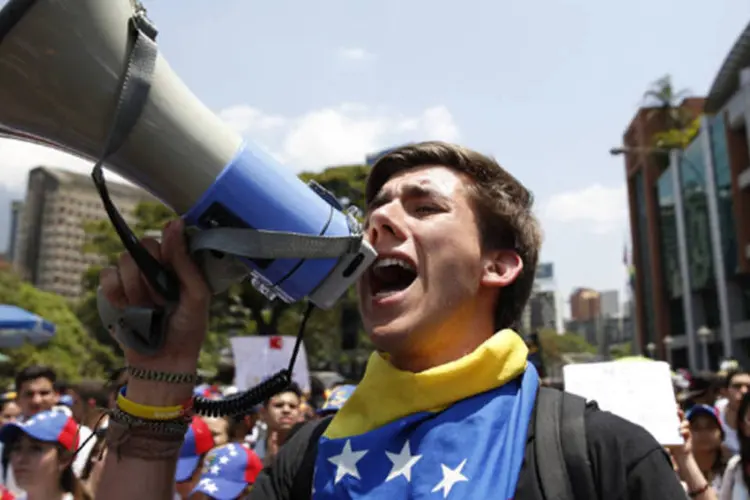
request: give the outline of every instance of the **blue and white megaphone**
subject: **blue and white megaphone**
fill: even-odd
[[[104,165],[143,188],[180,214],[191,229],[191,247],[215,293],[249,276],[254,286],[268,297],[292,302],[307,298],[318,307],[330,308],[377,256],[374,250],[362,239],[358,223],[342,209],[332,195],[316,185],[308,186],[265,154],[250,147],[192,94],[158,53],[155,30],[136,0],[10,0],[0,12],[0,135],[39,142],[97,162],[93,175],[107,211],[125,244],[155,288],[168,298],[176,299],[174,278],[144,251],[110,201],[100,168]],[[144,353],[155,352],[163,342],[158,317],[150,310],[117,311],[100,295],[100,316],[123,343]]]

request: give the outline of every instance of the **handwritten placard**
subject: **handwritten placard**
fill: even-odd
[[[296,337],[288,336],[249,336],[230,338],[235,366],[235,386],[242,391],[253,387],[280,371],[288,367]],[[303,391],[310,391],[310,381],[306,351],[302,344],[293,371],[292,380],[298,384]]]
[[[566,365],[563,369],[565,390],[597,402],[600,408],[640,425],[650,432],[661,445],[680,445],[683,441],[679,433],[679,421],[676,409],[677,405],[672,385],[669,365],[665,362],[649,361],[638,361],[573,364]]]

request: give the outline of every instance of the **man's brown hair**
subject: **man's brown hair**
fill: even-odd
[[[494,159],[464,147],[437,141],[432,141],[403,146],[387,153],[375,163],[368,178],[365,194],[367,207],[385,183],[395,174],[415,168],[432,165],[444,166],[465,174],[474,181],[468,187],[469,197],[476,211],[482,243],[485,250],[511,249],[517,252],[523,263],[523,269],[515,281],[503,289],[495,309],[495,329],[512,328],[518,329],[521,316],[532,291],[542,238],[540,226],[532,212],[533,196],[519,181],[500,166]]]

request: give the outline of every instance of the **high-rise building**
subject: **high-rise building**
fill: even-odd
[[[21,220],[23,207],[23,202],[16,200],[11,203],[10,232],[8,242],[8,247],[6,257],[9,262],[13,262],[16,250],[18,227]]]
[[[624,134],[625,162],[628,185],[635,277],[635,323],[641,349],[654,351],[659,358],[666,359],[665,348],[671,348],[673,366],[701,369],[697,331],[705,326],[711,333],[703,339],[714,369],[720,357],[730,355],[748,362],[750,331],[750,147],[750,23],[728,54],[705,99],[687,99],[682,104],[683,108],[696,116],[702,115],[700,131],[684,149],[668,155],[654,151],[654,136],[668,126],[665,113],[657,109],[640,109]]]
[[[554,264],[548,262],[538,264],[534,283],[531,295],[521,317],[521,328],[523,332],[528,333],[542,329],[553,329],[560,332],[561,328],[559,324],[559,311],[557,305],[557,295],[555,283]]]
[[[615,290],[600,291],[600,313],[603,318],[616,318],[621,316],[619,298],[619,292]]]
[[[529,311],[529,321],[530,331],[535,331],[541,329],[553,329],[557,330],[557,318],[556,295],[554,290],[537,290],[531,296],[528,307]]]
[[[47,167],[38,167],[30,171],[26,196],[15,236],[14,267],[22,277],[41,289],[72,299],[78,298],[82,292],[82,278],[85,271],[99,260],[98,256],[83,253],[82,248],[85,242],[84,225],[86,221],[107,218],[98,194],[89,176]],[[138,188],[108,181],[108,188],[113,201],[127,222],[132,222],[132,214],[137,204],[145,200],[154,200],[146,192]]]
[[[572,293],[570,297],[571,319],[578,322],[589,321],[599,317],[600,313],[600,294],[595,290],[584,288],[577,288]]]

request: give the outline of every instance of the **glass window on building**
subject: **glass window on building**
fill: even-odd
[[[710,221],[708,212],[703,143],[699,134],[683,152],[680,163],[681,182],[685,222],[689,273],[692,292],[701,300],[695,305],[702,306],[706,325],[713,328],[718,326],[719,322],[718,304],[713,271],[710,229]]]
[[[638,250],[640,269],[637,270],[638,279],[642,279],[643,300],[644,304],[636,309],[642,316],[644,328],[643,335],[644,345],[651,342],[655,342],[655,317],[651,273],[651,266],[648,242],[647,209],[645,193],[645,178],[642,171],[638,171],[635,175],[632,182],[634,182],[637,211]]]
[[[724,263],[726,267],[725,271],[728,276],[733,276],[737,270],[737,245],[733,207],[733,201],[731,193],[732,184],[724,118],[722,114],[712,118],[709,123],[710,135],[716,190]]]
[[[664,282],[663,287],[669,309],[670,336],[685,335],[685,326],[682,302],[683,291],[679,263],[679,256],[674,194],[672,178],[672,167],[668,167],[659,178],[657,184],[657,197],[659,205],[660,249]]]
[[[728,280],[738,286],[740,297],[743,306],[740,310],[741,317],[735,319],[743,321],[750,319],[750,283],[746,280],[738,279],[738,247],[734,213],[734,204],[731,191],[732,183],[727,140],[727,132],[723,113],[711,118],[709,124],[711,145],[716,187],[716,193],[719,217],[723,258],[725,267],[724,271]]]

